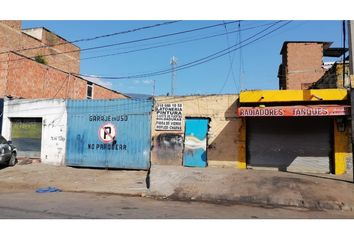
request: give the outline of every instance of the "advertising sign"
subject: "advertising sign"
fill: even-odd
[[[181,131],[182,129],[182,120],[183,104],[177,103],[168,103],[166,104],[161,104],[157,105],[156,110],[157,115],[156,120],[156,125],[155,129],[157,130],[166,131]]]
[[[265,107],[239,107],[236,114],[240,117],[286,117],[291,116],[289,117],[310,116],[341,116],[350,114],[350,106],[344,105],[309,105],[305,106],[287,106]]]

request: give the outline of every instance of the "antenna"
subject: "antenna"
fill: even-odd
[[[174,91],[175,86],[174,86],[175,84],[176,72],[177,58],[174,56],[173,56],[170,62],[171,66],[172,73],[171,80],[171,96],[174,96]]]

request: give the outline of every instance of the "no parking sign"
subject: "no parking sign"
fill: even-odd
[[[115,126],[111,123],[105,123],[99,128],[98,133],[100,140],[104,143],[110,143],[114,141],[116,136],[116,130]]]

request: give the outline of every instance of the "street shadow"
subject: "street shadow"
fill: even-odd
[[[353,180],[339,179],[337,176],[333,175],[322,176],[314,174],[308,173],[302,173],[298,172],[286,171],[286,173],[287,173],[295,175],[306,176],[315,178],[331,180],[340,182],[353,183]]]
[[[0,165],[0,170],[8,168],[10,166],[3,164],[5,165]]]
[[[133,169],[117,168],[112,168],[98,167],[82,166],[75,166],[65,165],[65,167],[68,167],[78,169],[86,169],[99,170],[106,171],[104,170],[115,171],[129,171],[127,172],[132,171],[130,172],[142,171],[146,172],[150,170],[148,169]]]
[[[224,121],[219,121],[215,126],[214,124],[213,134],[215,138],[208,138],[207,157],[208,159],[219,160],[230,162],[236,162],[238,155],[238,144],[240,143],[239,130],[242,124],[242,119],[238,118],[236,113],[238,105],[238,99],[235,99],[224,112]],[[211,124],[213,120],[212,118]]]
[[[218,134],[216,138],[208,140],[208,144],[207,153],[208,159],[212,159],[216,160],[219,159],[223,161],[236,161],[238,156],[238,150],[239,138],[238,131],[241,125],[241,119],[233,119],[228,121],[226,125],[222,129]]]

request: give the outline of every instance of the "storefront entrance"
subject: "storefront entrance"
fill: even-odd
[[[248,167],[266,167],[277,168],[280,170],[289,171],[329,173],[332,153],[331,147],[333,127],[333,119],[328,117],[286,117],[284,118],[272,117],[251,118],[247,119],[247,141]]]

